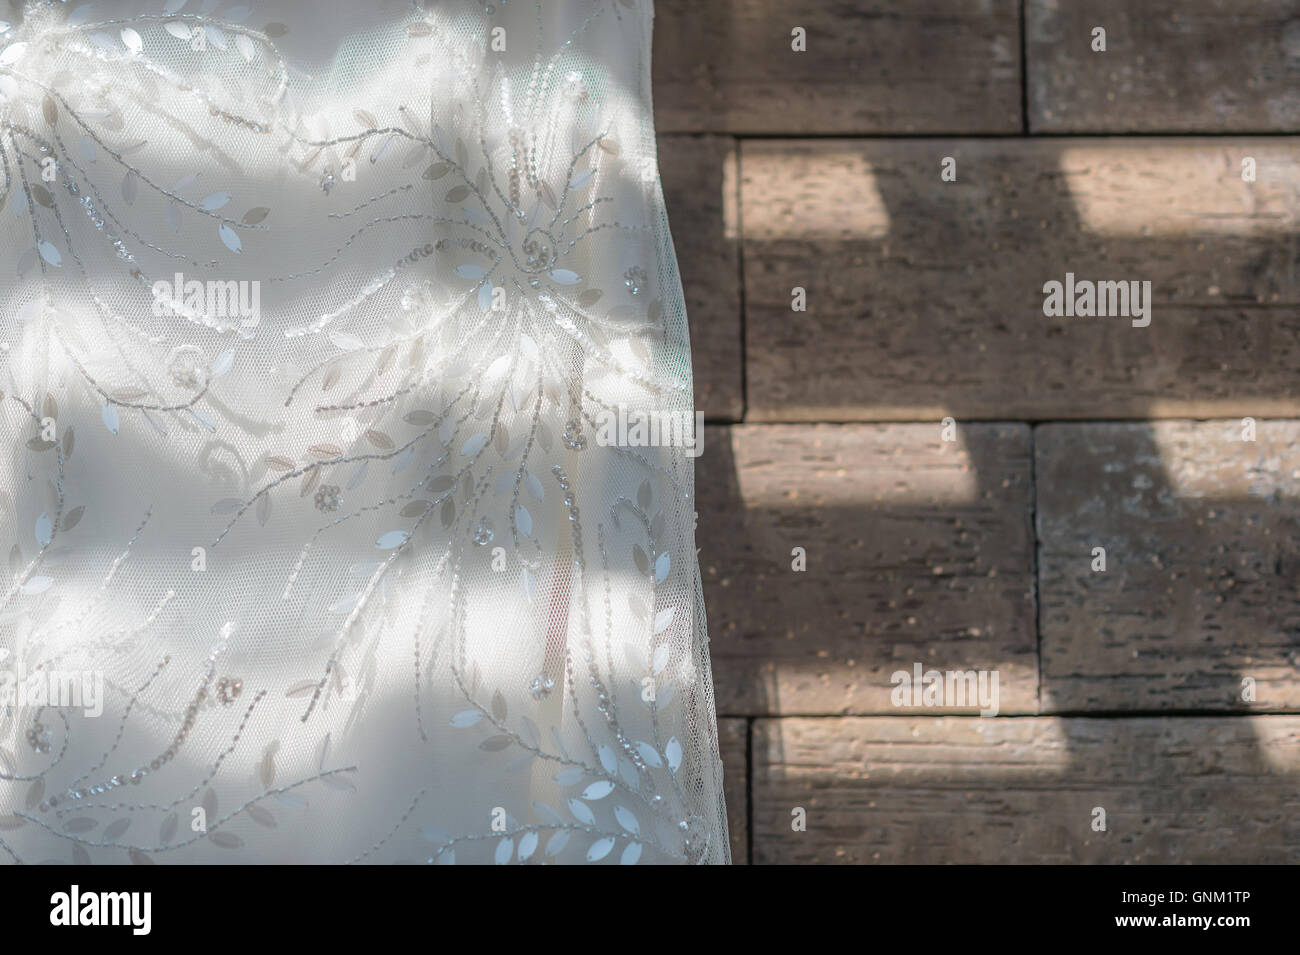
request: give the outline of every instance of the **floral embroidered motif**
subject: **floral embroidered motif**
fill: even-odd
[[[728,862],[729,856],[694,532],[692,459],[678,447],[616,447],[594,438],[596,416],[630,404],[652,414],[690,414],[692,401],[684,308],[657,177],[649,102],[650,0],[478,4],[444,0],[390,14],[342,7],[327,43],[307,6],[279,0],[224,11],[194,0],[30,4],[0,37],[0,268],[0,417],[13,444],[0,467],[0,541],[11,574],[0,595],[0,689],[46,685],[54,696],[0,699],[0,856],[16,861]]]

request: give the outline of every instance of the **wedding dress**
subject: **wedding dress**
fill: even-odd
[[[659,181],[650,100],[651,0],[332,2],[297,0],[73,0],[11,10],[0,34],[0,558],[9,560],[0,603],[0,858],[16,862],[476,862],[727,863],[729,852],[694,527],[693,450],[686,440],[611,440],[607,421],[693,419],[686,315]]]

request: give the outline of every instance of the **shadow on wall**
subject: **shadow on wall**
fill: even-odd
[[[1185,714],[1186,720],[912,721],[892,750],[878,748],[902,725],[883,719],[757,721],[753,743],[755,861],[1300,861],[1300,833],[1284,822],[1294,807],[1296,721],[1212,721],[1210,715],[1300,710],[1299,557],[1300,426],[1269,417],[1295,417],[1300,349],[1300,290],[1295,271],[1300,150],[1288,140],[1037,142],[744,142],[741,169],[748,421],[924,421],[920,424],[756,425],[712,431],[698,467],[701,553],[721,714],[928,716],[969,710],[898,710],[889,703],[890,673],[913,666],[1000,671],[1003,714],[1126,715]],[[1127,316],[1046,318],[1042,285],[1070,271],[1080,279],[1151,281],[1152,324],[1136,329]],[[829,809],[819,836],[789,832],[789,809],[816,799]],[[1109,805],[1112,833],[1091,832],[1088,812]],[[957,159],[958,182],[940,182],[942,157]],[[808,289],[808,312],[791,312],[792,287]],[[791,572],[791,548],[807,548],[808,572]],[[941,441],[940,418],[955,417],[959,441]],[[1256,158],[1258,182],[1241,181],[1240,159]],[[1093,547],[1106,548],[1106,572],[1092,571]],[[1255,441],[1244,440],[1244,416],[1257,418]],[[1255,701],[1243,700],[1243,678],[1254,680]],[[1225,420],[1144,422],[1168,416]],[[980,424],[1020,418],[1038,425]]]

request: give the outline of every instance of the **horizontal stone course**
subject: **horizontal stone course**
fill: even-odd
[[[792,718],[755,720],[753,744],[754,863],[943,864],[1185,864],[1295,864],[1300,861],[1300,787],[1300,717],[1262,717],[1109,719],[1014,718]],[[806,832],[791,829],[798,808],[806,811]],[[1098,808],[1105,811],[1105,832],[1092,829]]]

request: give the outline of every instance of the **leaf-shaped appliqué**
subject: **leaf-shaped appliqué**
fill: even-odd
[[[650,743],[642,741],[636,744],[636,748],[644,761],[653,768],[660,768],[663,764],[659,753]]]
[[[551,857],[558,856],[567,846],[570,840],[571,834],[570,830],[560,830],[552,835],[547,844],[546,849],[546,855]]]
[[[595,818],[590,808],[586,804],[575,798],[570,798],[567,803],[572,814],[579,822],[589,826],[595,824]]]
[[[586,856],[586,860],[591,863],[597,862],[607,857],[614,847],[616,840],[612,837],[604,837],[592,843],[587,852]]]
[[[231,251],[235,253],[242,253],[242,243],[238,235],[232,227],[224,223],[219,226],[218,231],[219,236],[223,244]]]
[[[586,772],[580,767],[568,767],[554,774],[554,780],[558,785],[567,787],[575,784],[579,782],[586,776]]]
[[[520,861],[526,861],[531,858],[538,845],[539,839],[538,834],[534,831],[529,831],[520,838],[517,855]]]
[[[494,862],[498,865],[504,865],[509,863],[513,857],[514,851],[514,843],[512,838],[508,837],[504,837],[497,844],[494,854]]]
[[[396,530],[385,533],[377,540],[375,545],[378,550],[391,550],[401,546],[406,543],[410,536],[410,532],[405,530]]]
[[[654,633],[657,635],[668,629],[671,625],[675,617],[676,611],[676,607],[669,607],[663,609],[656,613],[654,621]]]
[[[59,251],[53,244],[46,240],[42,240],[38,244],[37,248],[40,255],[48,264],[54,267],[61,267],[62,261],[61,255]]]
[[[606,780],[600,780],[591,784],[585,789],[581,795],[582,800],[594,801],[602,799],[609,795],[614,789],[614,784]]]
[[[621,827],[633,835],[638,835],[640,831],[639,822],[635,814],[625,806],[620,805],[615,808],[614,812],[615,818]]]
[[[669,741],[665,747],[665,756],[667,760],[669,768],[675,774],[682,763],[683,752],[680,741],[674,736]]]

